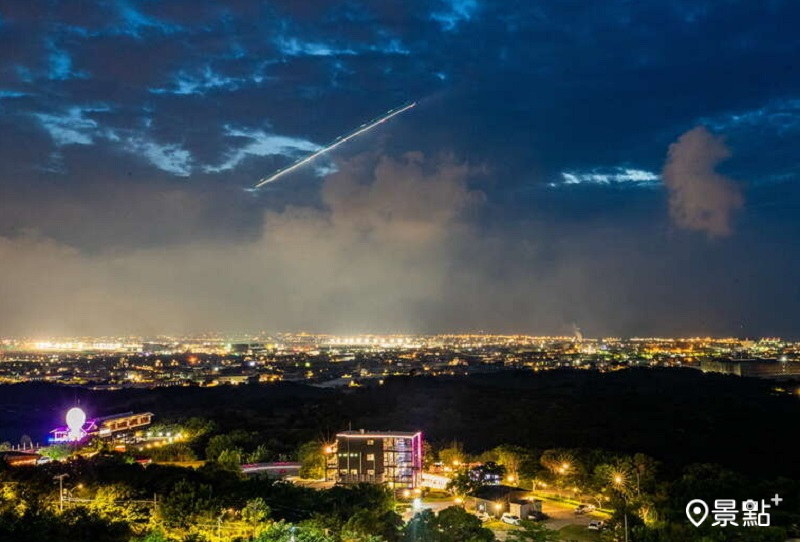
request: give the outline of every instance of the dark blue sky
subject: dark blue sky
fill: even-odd
[[[800,4],[791,1],[551,2],[459,0],[372,2],[279,1],[49,1],[0,4],[0,334],[169,332],[215,330],[297,330],[353,332],[476,330],[567,334],[578,324],[586,335],[778,335],[799,337],[800,179]],[[256,181],[372,118],[413,99],[419,106],[257,192],[247,191]]]

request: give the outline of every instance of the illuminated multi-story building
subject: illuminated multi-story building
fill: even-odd
[[[382,484],[395,489],[414,489],[421,485],[423,450],[422,432],[377,432],[361,430],[338,433],[336,437],[336,445],[328,448],[328,477],[340,484],[352,484],[364,482]]]

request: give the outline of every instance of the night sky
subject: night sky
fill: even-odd
[[[715,335],[800,337],[800,31],[800,3],[792,1],[511,1],[460,0],[346,1],[126,1],[37,0],[0,3],[0,335],[146,333],[221,331],[415,332],[474,331],[568,334],[578,325],[586,336]],[[249,190],[258,180],[391,109],[411,101],[418,106],[258,191]]]

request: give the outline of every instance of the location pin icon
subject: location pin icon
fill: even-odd
[[[691,523],[698,527],[700,526],[707,517],[709,512],[708,506],[702,499],[694,499],[687,504],[686,511],[687,516]]]

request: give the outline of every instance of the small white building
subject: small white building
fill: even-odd
[[[438,490],[445,491],[451,479],[445,475],[423,472],[421,476],[421,483],[422,487]]]

